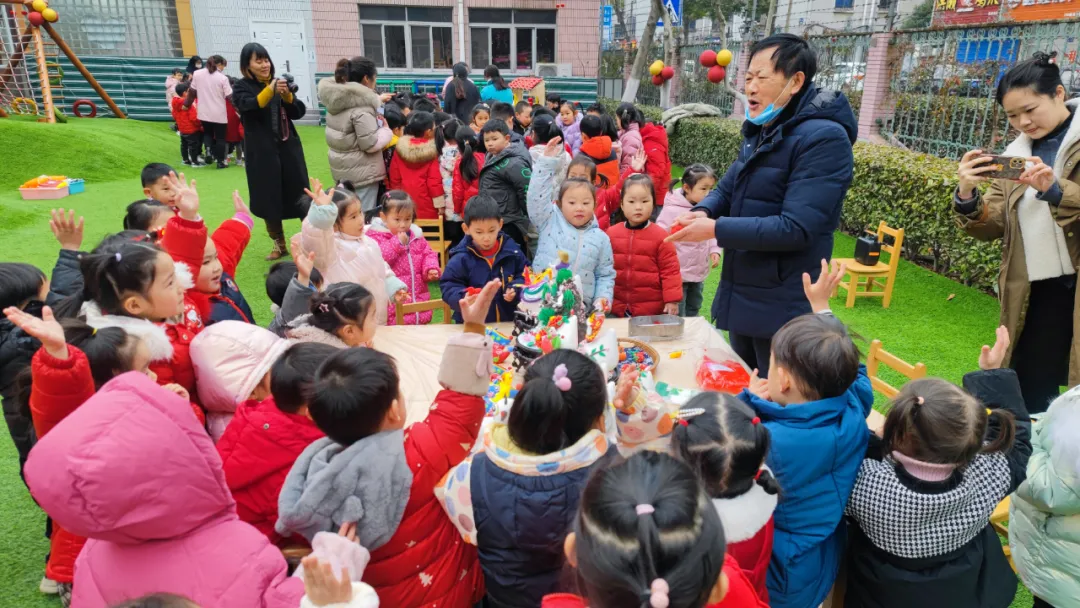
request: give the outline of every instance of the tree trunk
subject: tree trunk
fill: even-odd
[[[773,24],[775,20],[778,1],[776,0],[771,0],[765,26],[765,35],[768,36],[772,35],[774,28]]]
[[[641,79],[645,73],[645,69],[649,61],[650,52],[656,28],[656,23],[663,11],[660,0],[651,0],[650,12],[641,38],[638,43],[635,59],[622,99],[623,102],[633,103],[636,98]]]
[[[625,0],[618,0],[612,2],[613,10],[618,24],[622,29],[625,38],[632,35],[626,24],[625,10],[626,8]],[[622,73],[624,77],[630,72],[630,52],[624,40],[623,51],[623,66]]]

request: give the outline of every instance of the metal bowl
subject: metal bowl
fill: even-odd
[[[659,315],[632,317],[629,322],[628,334],[632,338],[644,339],[648,341],[671,340],[681,338],[684,332],[685,321],[681,316],[664,314]]]

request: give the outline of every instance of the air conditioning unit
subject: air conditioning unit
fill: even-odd
[[[542,78],[567,77],[572,77],[572,64],[566,63],[562,64],[542,63],[538,63],[537,68],[538,76]]]

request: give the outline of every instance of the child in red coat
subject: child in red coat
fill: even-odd
[[[564,543],[568,563],[576,569],[577,589],[583,595],[557,594],[545,596],[541,608],[624,608],[628,606],[704,606],[708,608],[767,608],[730,555],[725,555],[725,529],[694,472],[684,463],[664,453],[646,451],[593,473],[581,496],[576,523]]]
[[[403,608],[438,606],[459,608],[475,606],[484,596],[484,580],[476,549],[464,542],[439,505],[433,490],[443,476],[464,459],[476,440],[485,409],[482,397],[490,380],[491,345],[484,335],[484,322],[493,299],[501,290],[498,280],[489,282],[478,294],[467,296],[459,303],[466,333],[451,338],[443,356],[438,379],[443,388],[424,420],[405,428],[406,409],[395,365],[390,357],[373,349],[355,348],[339,351],[323,363],[315,377],[308,406],[310,415],[327,437],[312,444],[301,456],[288,475],[279,500],[278,534],[300,533],[309,540],[319,531],[338,530],[344,524],[354,524],[358,541],[371,551],[371,560],[362,577],[376,590],[382,605]]]
[[[622,317],[667,314],[678,315],[678,305],[682,298],[681,270],[674,244],[664,242],[669,233],[649,220],[654,209],[655,191],[651,179],[645,174],[636,174],[629,177],[624,184],[620,209],[626,221],[611,226],[607,231],[613,250],[616,273],[616,281],[612,311],[615,316]]]
[[[199,167],[204,166],[200,159],[202,144],[202,126],[197,117],[197,101],[188,108],[184,108],[185,98],[190,85],[181,83],[176,86],[177,95],[170,100],[171,108],[171,113],[181,138],[181,153],[183,164],[187,166],[194,166]]]
[[[308,542],[302,537],[283,538],[273,530],[278,517],[278,496],[289,472],[296,460],[310,444],[324,436],[308,415],[306,395],[320,365],[339,349],[325,344],[299,343],[292,346],[275,362],[270,371],[270,397],[262,401],[250,401],[241,405],[216,446],[221,457],[226,481],[236,501],[239,519],[255,526],[273,542],[280,546]]]
[[[409,116],[404,135],[397,143],[396,152],[391,162],[388,184],[390,190],[403,190],[411,197],[417,207],[416,219],[440,219],[445,202],[444,190],[434,135],[435,125],[433,115],[427,112],[413,112]]]
[[[235,156],[238,166],[244,166],[244,129],[239,115],[232,103],[230,98],[226,96],[226,111],[228,120],[226,130],[226,142],[228,146],[228,154],[231,155],[235,152]],[[229,80],[235,80],[233,77]]]
[[[479,193],[479,175],[486,158],[482,139],[467,126],[463,126],[457,131],[456,138],[459,149],[459,154],[453,170],[452,185],[452,204],[454,213],[463,219],[466,203]],[[465,236],[460,225],[455,232],[449,251]]]

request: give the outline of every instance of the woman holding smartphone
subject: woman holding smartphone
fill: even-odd
[[[1006,112],[1010,125],[1021,133],[1006,149],[1002,156],[1026,158],[1025,168],[1017,179],[993,178],[1000,168],[989,153],[974,149],[963,156],[958,169],[959,184],[952,203],[961,227],[974,238],[989,241],[1003,238],[1003,257],[999,279],[1002,324],[1008,328],[1012,343],[1009,355],[1010,365],[1017,373],[1027,407],[1031,413],[1044,412],[1063,386],[1080,384],[1080,345],[1076,341],[1076,281],[1080,258],[1080,227],[1075,223],[1080,214],[1080,121],[1074,120],[1078,100],[1068,101],[1054,54],[1036,53],[1034,57],[1012,67],[1000,81],[996,100]],[[988,180],[991,186],[981,195],[977,187]]]

